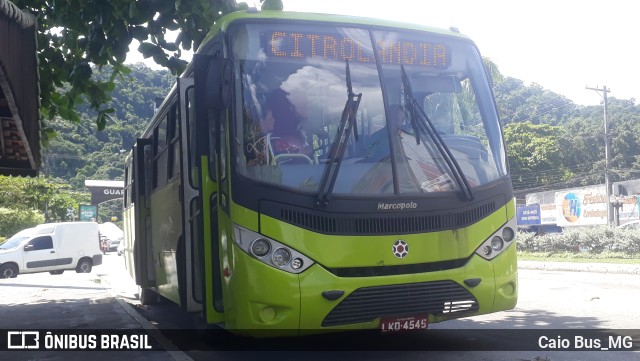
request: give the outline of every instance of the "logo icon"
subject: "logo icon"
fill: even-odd
[[[409,251],[409,247],[407,243],[403,240],[397,240],[393,245],[392,250],[395,257],[399,258],[403,258],[407,256]]]
[[[8,331],[8,335],[7,346],[8,349],[39,349],[39,331]]]
[[[581,215],[582,207],[579,196],[574,193],[569,193],[564,196],[562,203],[562,213],[566,220],[571,223],[574,223],[578,221]]]

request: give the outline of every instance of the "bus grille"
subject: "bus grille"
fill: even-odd
[[[402,234],[432,232],[469,226],[489,215],[496,210],[496,202],[488,202],[475,207],[458,212],[438,213],[427,214],[421,213],[379,214],[343,214],[329,213],[292,206],[270,203],[261,210],[266,214],[278,218],[285,222],[313,231],[324,234],[349,235],[369,235]]]
[[[358,289],[345,298],[327,315],[322,324],[324,327],[366,322],[370,322],[380,317],[397,317],[432,314],[440,315],[461,312],[474,312],[480,308],[476,298],[460,285],[452,281],[436,281],[432,282],[370,287]]]

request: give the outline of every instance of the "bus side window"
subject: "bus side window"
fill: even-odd
[[[168,149],[169,152],[168,157],[168,167],[169,179],[172,179],[179,174],[180,170],[180,158],[179,129],[179,123],[177,115],[177,106],[175,103],[171,108],[168,119],[168,130],[167,128],[169,142]]]
[[[131,203],[131,188],[132,184],[131,177],[132,163],[127,163],[125,167],[125,175],[124,177],[125,181],[124,198],[123,196],[124,202],[124,207],[125,209],[130,207]]]
[[[226,113],[222,110],[209,110],[207,119],[209,132],[209,173],[212,180],[224,180],[226,177],[226,158],[227,154],[226,129]],[[217,169],[218,160],[221,168]]]
[[[193,87],[187,89],[186,95],[187,123],[187,129],[186,129],[188,140],[187,138],[188,146],[189,164],[184,166],[188,168],[189,181],[192,187],[196,189],[200,187],[199,169],[200,165],[200,161],[197,155],[197,150],[196,146],[197,142],[196,112],[195,101],[195,88]]]
[[[167,116],[166,114],[162,120],[154,131],[155,144],[154,153],[154,173],[153,188],[155,189],[165,185],[167,180],[167,144],[166,140],[167,134]]]
[[[227,149],[227,120],[223,111],[219,116],[220,122],[219,128],[220,130],[220,136],[219,140],[220,144],[220,179],[222,180],[226,179]]]

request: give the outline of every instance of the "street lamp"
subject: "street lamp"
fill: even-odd
[[[616,195],[611,195],[609,199],[610,207],[611,205],[614,209],[614,215],[615,225],[618,226],[620,225],[620,209],[623,205],[624,203],[624,199]]]

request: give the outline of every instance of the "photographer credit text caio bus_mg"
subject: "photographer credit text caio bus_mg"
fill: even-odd
[[[127,158],[125,174],[125,264],[139,286],[142,304],[153,304],[159,294],[189,312],[199,312],[206,324],[219,325],[235,333],[262,336],[295,335],[342,330],[377,329],[385,331],[427,328],[429,323],[511,309],[517,301],[516,249],[514,245],[515,210],[503,136],[488,74],[474,42],[457,32],[372,19],[274,11],[233,12],[219,19]]]

